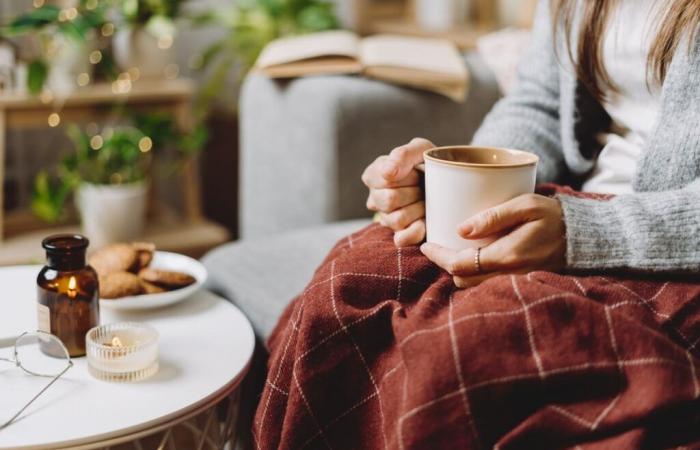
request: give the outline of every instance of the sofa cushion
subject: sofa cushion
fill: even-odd
[[[314,271],[337,241],[369,224],[369,220],[357,220],[337,223],[299,230],[272,236],[264,239],[255,239],[227,244],[212,250],[202,260],[209,273],[207,287],[231,301],[243,311],[252,323],[256,334],[263,339],[267,339],[278,319],[289,302],[300,293],[313,276]]]

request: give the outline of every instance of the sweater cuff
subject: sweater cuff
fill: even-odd
[[[568,195],[557,195],[556,198],[560,201],[566,227],[567,255],[566,253],[567,268],[580,270],[623,267],[627,264],[628,250],[629,243],[625,234],[624,227],[616,210],[615,204],[605,200],[597,200],[580,198]]]

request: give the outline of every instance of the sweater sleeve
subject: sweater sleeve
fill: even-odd
[[[700,272],[700,177],[682,189],[659,192],[637,193],[615,197],[607,201],[585,199],[564,195],[559,196],[567,229],[567,266],[573,269],[597,269],[608,268],[663,272]]]
[[[566,167],[564,161],[561,139],[561,130],[559,114],[560,95],[559,90],[559,64],[554,46],[548,0],[540,0],[535,18],[531,46],[519,63],[517,81],[513,91],[498,102],[487,116],[472,140],[474,145],[493,146],[519,149],[532,152],[540,156],[540,162],[538,166],[538,182],[547,182],[559,180],[565,173]]]

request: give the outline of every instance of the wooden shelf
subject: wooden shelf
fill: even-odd
[[[230,234],[224,227],[213,222],[205,220],[201,220],[190,222],[184,220],[178,221],[156,222],[149,224],[140,240],[154,243],[159,250],[178,252],[197,258],[203,255],[206,251],[230,240]],[[32,231],[16,236],[7,238],[0,246],[0,266],[23,264],[43,263],[45,259],[45,253],[41,246],[41,240],[52,233],[80,233],[80,227],[75,225]]]
[[[62,108],[76,106],[93,105],[101,103],[107,103],[111,105],[122,100],[130,103],[149,102],[155,101],[160,102],[176,101],[190,98],[194,92],[195,88],[194,82],[185,78],[171,80],[154,80],[142,79],[131,83],[131,88],[125,93],[114,93],[111,83],[101,82],[89,85],[85,87],[77,88],[65,97],[58,96],[47,99],[25,93],[0,92],[0,108],[26,109],[49,108],[54,104]]]
[[[43,227],[38,230],[32,217],[20,211],[5,215],[3,204],[5,142],[8,129],[54,126],[75,121],[97,121],[109,116],[115,105],[125,105],[147,111],[166,111],[171,114],[180,130],[187,131],[192,129],[191,102],[196,89],[193,80],[183,79],[141,79],[121,85],[103,82],[76,89],[65,96],[55,96],[51,98],[8,92],[0,93],[0,242],[0,265],[40,261],[44,259],[40,243],[42,237],[53,232],[75,232],[79,229],[74,226],[48,230]],[[179,185],[183,202],[182,220],[168,220],[162,217],[151,222],[143,239],[154,242],[159,248],[198,256],[203,252],[228,240],[230,236],[226,229],[202,218],[200,184],[197,157],[189,159],[183,168]],[[47,119],[55,113],[59,115],[52,124]]]

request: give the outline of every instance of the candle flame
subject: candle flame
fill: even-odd
[[[77,281],[75,277],[71,276],[68,282],[68,294],[70,298],[75,298],[76,294]]]
[[[122,342],[118,336],[113,336],[112,340],[111,341],[111,346],[114,347],[123,347],[123,343]]]

